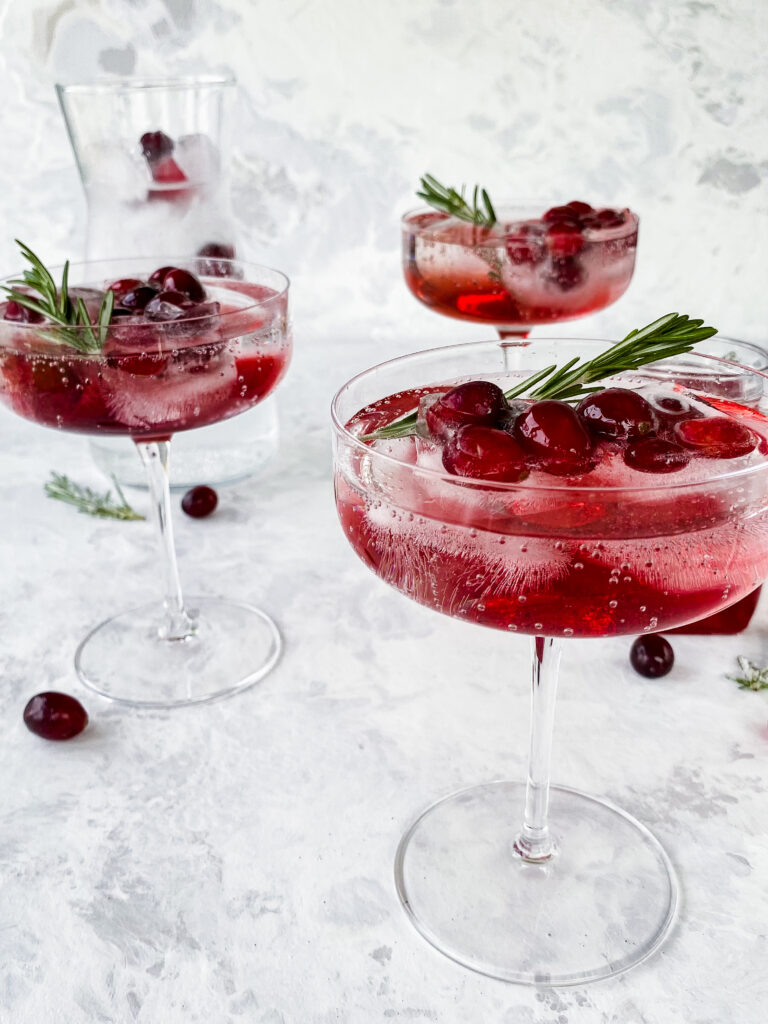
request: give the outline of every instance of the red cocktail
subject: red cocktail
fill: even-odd
[[[445,614],[534,638],[533,722],[528,787],[505,782],[465,790],[434,805],[418,819],[402,840],[397,861],[397,889],[416,926],[440,951],[485,974],[530,984],[569,984],[616,974],[645,959],[660,945],[674,921],[679,890],[673,869],[660,845],[644,826],[607,803],[563,787],[549,787],[549,759],[560,639],[662,631],[731,606],[768,577],[768,421],[760,409],[732,401],[730,365],[705,356],[641,367],[600,381],[602,389],[572,402],[539,396],[521,384],[528,376],[576,356],[604,357],[606,343],[546,339],[516,353],[515,371],[508,370],[508,345],[487,343],[436,350],[388,362],[348,382],[335,400],[337,506],[344,533],[365,565],[402,593]],[[696,365],[706,369],[707,391],[692,390],[685,378]],[[563,842],[553,840],[548,827],[549,800]],[[744,368],[762,394],[764,377]],[[509,823],[517,817],[525,822],[516,839]]]
[[[69,432],[131,436],[147,469],[154,514],[159,527],[165,580],[165,600],[114,617],[95,628],[77,650],[76,665],[82,681],[105,696],[132,704],[170,706],[206,701],[244,688],[263,676],[276,662],[280,648],[280,636],[270,618],[248,605],[208,598],[194,600],[191,609],[183,602],[173,547],[167,469],[172,434],[213,423],[246,411],[272,392],[288,365],[291,349],[288,316],[288,283],[284,275],[263,267],[220,259],[214,277],[197,276],[199,261],[166,260],[162,268],[138,259],[84,264],[65,270],[60,282],[27,250],[32,270],[11,284],[9,300],[0,305],[0,400],[15,412],[36,423]]]
[[[473,224],[427,207],[407,214],[402,219],[403,265],[407,286],[419,301],[445,316],[496,327],[501,336],[526,336],[534,326],[565,321],[596,312],[615,302],[627,290],[634,268],[639,218],[629,210],[596,209],[577,201],[547,210],[526,205],[495,210],[498,219],[492,226]]]

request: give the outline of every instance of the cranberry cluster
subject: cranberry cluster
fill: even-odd
[[[578,257],[587,242],[589,232],[602,231],[623,226],[627,223],[628,211],[619,211],[609,208],[595,209],[588,203],[576,200],[561,206],[556,206],[546,211],[540,219],[526,221],[511,227],[506,236],[506,247],[510,260],[517,265],[528,264],[536,265],[548,260],[547,275],[561,290],[567,291],[582,284],[584,279],[584,269]]]
[[[605,451],[619,449],[627,466],[648,473],[665,474],[679,471],[694,457],[729,459],[747,454],[757,446],[757,436],[737,419],[721,415],[706,416],[684,397],[663,396],[649,400],[634,390],[610,387],[587,396],[575,407],[563,401],[552,399],[508,403],[500,387],[490,382],[480,380],[464,383],[443,394],[429,396],[422,401],[423,422],[431,438],[442,446],[442,461],[446,470],[453,475],[502,482],[520,482],[534,469],[556,476],[573,476],[591,471]]]
[[[215,315],[219,309],[218,302],[206,302],[206,291],[197,277],[187,270],[171,266],[163,266],[154,271],[146,281],[135,278],[122,278],[111,283],[108,287],[115,295],[114,317],[140,316],[144,320],[159,322]]]

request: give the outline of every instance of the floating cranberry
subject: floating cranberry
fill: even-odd
[[[580,217],[592,213],[593,209],[591,205],[582,201],[571,201],[565,205],[566,207],[571,210]]]
[[[486,381],[470,381],[458,386],[443,395],[425,409],[425,421],[428,429],[433,437],[446,440],[460,427],[472,424],[477,425],[492,426],[499,416],[506,404],[503,392],[497,385]]]
[[[598,437],[633,440],[652,433],[658,424],[652,408],[643,396],[632,390],[621,388],[607,388],[582,399],[576,410],[589,432]]]
[[[470,425],[460,428],[445,446],[442,457],[443,465],[449,473],[459,476],[501,482],[519,482],[527,476],[525,454],[518,442],[507,432],[489,427]]]
[[[756,436],[748,427],[734,419],[724,416],[716,416],[708,418],[689,419],[676,423],[674,430],[675,437],[684,445],[705,458],[731,459],[746,455],[757,446],[758,440]]]
[[[232,268],[228,262],[234,260],[236,254],[234,246],[228,244],[211,242],[201,247],[196,254],[199,258],[197,265],[199,272],[205,275],[217,277],[227,277],[232,276]]]
[[[505,238],[506,249],[511,262],[517,265],[530,264],[537,264],[543,260],[546,254],[540,224],[523,224],[512,227]]]
[[[145,285],[144,280],[133,278],[127,278],[114,281],[107,286],[107,291],[112,291],[114,295],[116,304],[120,304],[122,298],[125,294]]]
[[[573,256],[580,252],[583,247],[584,241],[580,228],[577,223],[566,221],[554,221],[547,229],[545,237],[545,243],[552,256],[559,258]]]
[[[581,285],[585,279],[585,273],[579,261],[573,255],[564,257],[553,257],[551,261],[551,267],[547,275],[562,291],[568,291]]]
[[[173,291],[181,293],[194,302],[200,302],[205,299],[206,293],[202,284],[193,274],[186,270],[178,268],[173,268],[168,271],[163,280],[162,285],[164,291]]]
[[[567,475],[584,470],[588,465],[592,449],[590,437],[573,408],[565,402],[554,400],[544,400],[535,402],[517,418],[514,428],[514,435],[526,451],[537,458],[540,468],[556,475]]]
[[[603,228],[612,228],[624,225],[626,219],[624,213],[610,208],[604,208],[596,211],[596,216]]]
[[[659,678],[669,673],[674,663],[674,653],[671,645],[667,639],[659,634],[652,633],[636,638],[630,650],[630,661],[635,671],[647,678]]]
[[[680,420],[698,418],[702,418],[704,414],[690,402],[683,398],[670,395],[660,395],[650,394],[648,398],[649,404],[661,415],[660,419],[664,425],[670,425]]]
[[[30,731],[43,738],[50,740],[66,740],[72,738],[82,732],[88,724],[88,715],[78,700],[64,693],[50,691],[37,694],[31,698],[24,709],[23,716],[25,724]]]
[[[692,456],[690,451],[671,441],[656,437],[651,437],[636,441],[628,446],[624,453],[624,461],[629,467],[643,472],[656,473],[670,473],[679,471],[687,465]]]
[[[198,485],[187,491],[182,498],[181,507],[186,514],[195,518],[203,518],[213,513],[218,503],[218,497],[216,491],[207,485]]]
[[[38,324],[44,321],[44,316],[36,311],[28,308],[12,300],[6,303],[3,315],[3,319],[7,321],[18,323]]]
[[[186,296],[178,292],[164,290],[153,297],[144,308],[144,316],[148,319],[154,321],[172,321],[188,316],[188,301]]]
[[[140,284],[139,286],[124,293],[120,300],[120,306],[127,311],[131,312],[144,310],[148,304],[158,293],[156,289],[150,286]]]
[[[576,222],[579,218],[579,214],[572,209],[570,205],[564,205],[562,206],[556,206],[546,211],[541,218],[543,222],[549,224],[560,221],[571,221]]]
[[[174,149],[174,141],[162,131],[146,132],[141,136],[140,143],[144,157],[148,162],[153,163],[158,161],[170,155]]]
[[[179,269],[172,266],[162,266],[153,272],[148,279],[148,284],[162,291],[164,281],[167,274],[177,269]]]

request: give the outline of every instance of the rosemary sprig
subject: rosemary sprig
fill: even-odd
[[[65,475],[52,471],[50,480],[44,486],[47,496],[74,506],[82,513],[97,517],[128,521],[144,520],[146,517],[136,512],[127,501],[116,477],[112,477],[119,501],[113,499],[111,489],[101,495],[90,488],[75,483]]]
[[[84,301],[80,297],[73,302],[68,286],[69,260],[64,265],[61,283],[58,287],[52,276],[41,260],[27,245],[16,239],[22,255],[30,263],[30,268],[24,271],[22,278],[12,279],[9,285],[2,285],[10,300],[41,315],[58,327],[46,329],[45,336],[69,345],[84,353],[99,353],[103,348],[114,305],[114,293],[109,289],[103,297],[96,324],[92,325]],[[31,290],[34,295],[13,286]]]
[[[705,326],[702,319],[691,320],[688,316],[670,313],[639,329],[633,330],[622,340],[591,360],[582,361],[577,357],[558,368],[556,364],[541,369],[505,393],[507,400],[523,396],[536,400],[544,398],[578,402],[584,396],[600,389],[588,385],[622,372],[635,370],[644,365],[691,351],[696,343],[717,334],[717,328]],[[416,433],[418,411],[416,410],[386,426],[360,438],[364,441],[410,436]]]
[[[476,186],[474,187],[471,206],[465,197],[465,188],[463,184],[460,192],[453,188],[444,186],[431,175],[426,173],[420,180],[420,190],[415,194],[432,207],[462,220],[485,227],[492,227],[497,221],[496,214],[487,191]],[[482,206],[478,204],[478,194],[481,198]]]
[[[768,666],[761,667],[744,657],[740,655],[737,659],[741,675],[729,675],[728,678],[737,683],[740,688],[744,690],[759,691],[764,689],[768,689]]]

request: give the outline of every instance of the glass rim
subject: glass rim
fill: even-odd
[[[180,90],[194,88],[209,88],[228,87],[236,85],[237,81],[234,75],[229,73],[216,74],[208,73],[197,75],[152,76],[132,75],[102,76],[68,82],[57,82],[54,87],[59,95],[71,93],[108,93],[132,90],[141,91],[166,90]]]
[[[628,210],[630,216],[626,223],[615,227],[609,227],[601,229],[587,228],[586,232],[595,237],[596,240],[612,240],[621,238],[638,231],[640,216],[627,206],[621,208]],[[409,218],[426,213],[437,213],[449,219],[450,215],[425,204],[410,209],[401,216],[400,220],[403,230],[409,230],[413,235],[426,236],[434,233],[439,226],[440,221],[422,228],[413,229],[409,225]],[[548,204],[546,200],[524,199],[513,199],[507,202],[494,203],[495,210],[503,214],[507,211],[527,209],[531,206],[540,207],[544,211],[559,203]],[[510,233],[506,237],[510,239],[520,237],[520,242],[527,245],[527,238]],[[474,225],[467,221],[467,225],[482,228],[484,225]]]
[[[538,493],[587,493],[614,494],[639,492],[644,493],[659,489],[683,491],[703,487],[728,480],[737,480],[768,470],[768,457],[761,463],[729,471],[694,481],[675,483],[668,478],[673,474],[646,474],[656,482],[611,486],[585,483],[571,484],[531,483],[528,479],[517,482],[493,481],[455,475],[426,467],[412,465],[371,447],[350,431],[342,421],[338,408],[348,388],[381,370],[412,359],[438,353],[448,353],[480,347],[494,346],[500,349],[520,347],[518,342],[502,340],[468,342],[420,350],[383,361],[356,374],[345,382],[336,392],[331,402],[331,417],[334,430],[347,443],[351,443],[358,453],[429,479],[482,491],[516,494],[534,491]],[[686,356],[696,355],[715,364],[732,367],[768,381],[768,373],[721,357],[698,353],[695,349]],[[534,349],[538,342],[594,344],[612,345],[617,342],[593,338],[537,338],[531,344]],[[662,365],[665,360],[647,365]]]
[[[70,270],[92,266],[151,264],[158,266],[177,266],[184,270],[184,264],[199,260],[208,260],[219,264],[273,274],[282,279],[282,287],[272,294],[261,299],[252,299],[248,304],[226,312],[186,317],[165,321],[151,321],[123,325],[119,319],[110,323],[106,328],[107,332],[128,327],[140,330],[150,329],[155,331],[175,325],[202,323],[215,319],[227,323],[233,318],[258,308],[265,308],[283,298],[289,292],[290,280],[287,274],[270,266],[237,259],[209,256],[154,256],[121,258],[117,257],[94,260],[85,260],[69,263]],[[55,331],[63,326],[52,322],[32,323],[0,320],[0,336],[6,328],[23,332],[29,331],[45,338],[46,332]],[[234,277],[215,276],[200,273],[195,275],[213,287],[217,281],[248,285],[259,283]],[[67,325],[66,330],[84,334],[99,325]],[[3,275],[0,279],[0,289],[10,282],[23,276],[23,271],[17,274]],[[46,268],[56,277],[56,271],[60,277],[66,264],[58,264]],[[5,292],[0,292],[0,302],[11,301]],[[70,284],[70,288],[88,286]],[[238,291],[234,286],[227,290]]]

